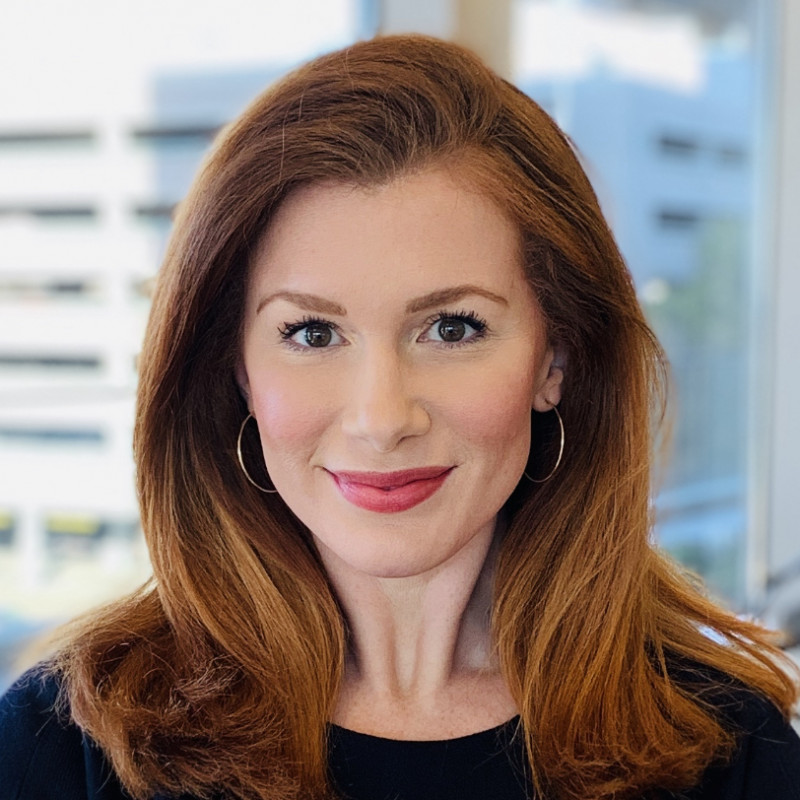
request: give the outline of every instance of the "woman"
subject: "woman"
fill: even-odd
[[[766,632],[709,604],[649,542],[652,439],[662,406],[663,356],[643,318],[628,273],[568,141],[539,107],[458,47],[419,36],[369,41],[315,60],[269,90],[221,137],[182,208],[156,291],[142,359],[135,443],[142,517],[156,575],[149,586],[76,625],[52,663],[22,681],[5,700],[4,775],[14,797],[132,797],[349,798],[511,798],[800,797],[800,746],[786,721],[797,690]]]

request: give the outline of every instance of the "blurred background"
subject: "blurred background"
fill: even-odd
[[[171,216],[216,132],[277,76],[315,54],[382,32],[421,31],[465,43],[547,109],[577,144],[634,276],[641,300],[672,361],[677,419],[671,463],[655,502],[657,542],[705,579],[711,593],[738,612],[760,615],[796,634],[800,626],[800,400],[800,110],[800,5],[792,0],[419,0],[101,0],[5,0],[0,8],[0,690],[23,665],[25,646],[44,630],[142,583],[149,570],[137,517],[131,448],[136,365],[152,285],[170,232]]]

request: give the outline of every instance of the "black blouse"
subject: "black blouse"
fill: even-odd
[[[497,728],[454,739],[434,741],[398,741],[355,732],[331,725],[329,740],[330,773],[334,784],[346,800],[383,800],[435,798],[441,800],[530,800],[532,792],[527,773],[524,741],[518,717]]]
[[[332,779],[346,800],[530,800],[531,792],[525,766],[524,745],[515,719],[497,728],[452,740],[425,742],[395,741],[349,731],[333,725],[330,729],[330,767]],[[0,701],[0,800],[130,800],[100,750],[74,724],[61,721],[53,708],[58,691],[56,679],[31,672],[15,684]],[[773,705],[743,690],[728,695],[720,714],[741,732],[738,749],[729,764],[709,767],[700,786],[681,795],[681,800],[800,800],[800,739]]]

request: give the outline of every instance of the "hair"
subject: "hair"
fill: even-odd
[[[155,577],[138,592],[81,622],[55,661],[74,720],[101,746],[134,799],[158,792],[278,799],[334,797],[327,775],[326,727],[336,700],[347,643],[344,620],[308,532],[276,494],[263,494],[249,484],[237,464],[236,436],[247,409],[234,378],[241,351],[242,313],[250,259],[277,208],[297,187],[330,181],[362,186],[384,184],[422,170],[444,166],[496,201],[521,230],[524,270],[567,366],[560,411],[568,434],[561,467],[545,485],[521,482],[507,504],[508,524],[496,570],[492,625],[502,671],[518,706],[534,783],[546,796],[563,800],[637,797],[656,788],[679,790],[697,783],[706,765],[731,753],[736,739],[698,686],[727,682],[748,687],[788,713],[797,691],[766,631],[713,605],[651,542],[651,482],[655,433],[663,415],[665,372],[663,353],[643,318],[631,279],[569,140],[538,105],[457,45],[419,36],[377,38],[316,59],[269,88],[219,138],[182,205],[158,281],[141,359],[134,445],[142,519]],[[551,465],[556,455],[546,442],[553,415],[534,415],[534,456]]]

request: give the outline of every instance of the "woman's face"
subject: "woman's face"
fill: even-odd
[[[522,273],[517,230],[491,200],[456,183],[445,170],[430,170],[370,189],[327,183],[298,190],[281,205],[254,258],[247,293],[240,384],[258,424],[265,462],[274,485],[293,512],[309,528],[328,567],[338,561],[359,572],[382,578],[419,575],[443,565],[479,537],[491,538],[497,514],[521,478],[529,453],[531,407],[544,412],[560,399],[561,372],[546,339],[541,311]]]

